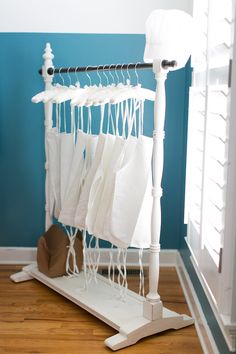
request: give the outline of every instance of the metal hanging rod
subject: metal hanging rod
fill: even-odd
[[[59,68],[49,67],[47,70],[48,75],[67,73],[81,72],[94,71],[100,71],[117,70],[144,69],[148,69],[153,67],[153,63],[130,63],[128,64],[117,64],[92,66],[80,67]],[[165,69],[172,67],[175,67],[178,63],[174,60],[170,61],[166,60],[162,60],[162,67]],[[39,69],[39,74],[42,75],[42,69]]]

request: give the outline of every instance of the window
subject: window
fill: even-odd
[[[236,67],[233,57],[235,0],[194,0],[194,14],[198,31],[195,51],[192,57],[193,75],[192,86],[190,90],[188,142],[187,173],[186,194],[186,211],[188,219],[188,229],[187,242],[191,250],[194,265],[202,280],[214,307],[218,311],[221,323],[223,327],[226,322],[231,323],[233,314],[233,274],[225,276],[234,265],[230,257],[235,258],[236,253],[230,255],[229,245],[234,246],[235,233],[227,231],[233,215],[229,200],[231,192],[236,189],[236,182],[229,175],[229,166],[233,166],[234,154],[229,155],[236,138],[236,131],[232,135],[233,103],[233,96],[231,91],[232,67]],[[225,305],[226,293],[229,301]]]

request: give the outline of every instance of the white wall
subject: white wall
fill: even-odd
[[[145,22],[149,14],[153,9],[160,8],[166,9],[175,8],[183,10],[192,14],[192,0],[94,0],[14,0],[0,0],[0,32],[51,32],[74,33],[145,33]]]

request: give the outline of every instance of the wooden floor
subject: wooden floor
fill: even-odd
[[[104,339],[116,333],[113,329],[53,291],[35,280],[16,284],[9,281],[9,275],[21,269],[21,266],[0,265],[0,353],[24,354],[28,353],[81,354],[85,353],[94,354],[109,353],[113,352],[104,345]],[[129,353],[142,354],[198,354],[203,353],[194,325],[176,331],[172,330],[143,339],[133,346],[123,349],[119,353],[125,354]],[[165,306],[171,310],[181,313],[190,314],[174,267],[161,269],[159,291]],[[138,276],[132,276],[129,281],[129,287],[136,291],[138,285]]]

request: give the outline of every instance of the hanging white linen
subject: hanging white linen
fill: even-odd
[[[122,136],[119,136],[118,127],[118,114],[116,114],[116,136],[111,157],[108,170],[105,176],[103,186],[102,192],[100,196],[99,207],[94,211],[93,220],[94,224],[93,233],[98,237],[104,239],[108,239],[109,234],[105,232],[105,229],[104,229],[106,217],[108,215],[114,188],[114,180],[116,171],[119,170],[125,154],[125,150],[130,149],[130,153],[132,153],[132,147],[135,139],[136,143],[136,139],[133,137],[129,140],[132,129],[133,122],[135,117],[138,106],[134,102],[130,102],[130,108],[127,100],[124,105],[122,104],[121,115],[122,113]],[[125,131],[126,123],[127,121],[128,135],[127,139],[125,136]],[[132,140],[130,145],[129,141]]]
[[[108,166],[112,150],[113,145],[115,140],[115,136],[108,134],[100,134],[98,138],[97,148],[93,162],[84,182],[76,211],[75,219],[75,223],[76,227],[83,229],[87,229],[92,234],[91,225],[90,223],[91,219],[88,213],[91,209],[93,205],[96,201],[96,197],[99,192],[98,186],[101,181],[103,177],[103,172]]]
[[[113,192],[113,188],[114,184],[113,182],[115,173],[118,167],[123,156],[124,146],[126,142],[122,137],[116,137],[115,139],[113,148],[109,165],[109,170],[104,178],[104,182],[101,187],[102,189],[100,195],[97,195],[97,205],[93,209],[93,213],[90,213],[90,218],[93,220],[90,220],[91,229],[93,230],[93,234],[98,237],[102,239],[107,239],[107,235],[104,232],[104,221],[109,209],[110,199]]]
[[[74,134],[72,133],[61,133],[60,136],[60,187],[61,207],[63,204],[64,198],[69,179],[70,170],[74,152]]]
[[[137,138],[131,135],[127,141],[122,138],[116,140],[118,160],[113,159],[114,166],[110,169],[110,173],[107,178],[106,185],[104,189],[104,198],[102,198],[102,202],[99,208],[95,223],[95,235],[101,235],[111,242],[110,229],[111,207],[114,196],[115,180],[117,171],[125,164],[130,160],[136,147],[137,142]],[[117,246],[116,242],[114,245]],[[121,153],[119,156],[119,151]]]
[[[130,159],[122,166],[120,170],[116,172],[115,177],[113,197],[110,207],[110,223],[109,228],[110,230],[109,241],[118,247],[125,248],[130,246],[135,246],[137,243],[137,237],[133,240],[135,241],[134,245],[132,244],[132,240],[138,220],[141,208],[144,200],[148,182],[150,177],[151,171],[152,145],[152,139],[141,135],[137,140],[136,146]],[[143,246],[141,240],[139,247],[150,247],[150,239],[149,235]],[[145,240],[145,235],[142,236]]]
[[[88,105],[88,119],[87,134],[80,130],[75,133],[74,103],[71,103],[71,132],[67,133],[67,120],[65,106],[61,116],[60,104],[57,104],[56,127],[48,133],[49,159],[49,178],[53,193],[54,214],[63,224],[86,230],[90,233],[104,240],[108,240],[117,247],[126,248],[130,246],[145,248],[150,247],[150,231],[152,202],[151,189],[151,169],[152,139],[142,135],[143,102],[147,96],[146,91],[140,87],[125,86],[113,87],[95,87],[86,90],[80,89],[63,91],[58,89],[58,95],[53,97],[54,102],[76,97],[78,106],[80,110],[81,128],[83,124],[83,106]],[[91,127],[92,115],[90,106],[101,104],[101,113],[100,134],[96,139],[91,134]],[[115,113],[115,135],[108,133],[111,112],[111,99]],[[106,135],[103,132],[103,125],[105,106],[108,102],[108,122]],[[137,129],[136,124],[139,123],[138,137],[131,136],[133,121],[135,133]],[[86,96],[86,100],[82,102],[82,98]]]
[[[126,140],[117,136],[110,164],[109,174],[107,174],[100,205],[96,217],[94,231],[96,236],[107,239],[116,246],[124,248],[128,246],[146,248],[150,247],[151,227],[150,229],[151,221],[152,200],[151,191],[152,187],[151,170],[152,139],[143,136],[143,102],[139,101],[134,103],[133,112],[131,110],[127,116],[128,130],[128,136]],[[139,127],[138,132],[139,137],[130,136],[133,122],[136,122],[137,117]],[[120,229],[116,229],[118,224],[123,222],[124,218],[127,225],[123,225],[125,228],[119,236]],[[127,187],[127,195],[122,195],[122,191],[124,183]],[[125,135],[125,119],[123,122],[123,138]],[[126,204],[126,199],[129,200],[127,209],[121,204]],[[137,183],[137,189],[131,187]],[[124,176],[120,176],[124,170]],[[117,212],[115,208],[121,208]],[[116,221],[116,215],[119,215]],[[129,228],[125,229],[128,224]],[[115,200],[118,199],[119,203]]]
[[[66,225],[74,226],[74,217],[78,200],[79,195],[81,186],[85,162],[84,157],[86,142],[88,135],[82,131],[78,131],[77,136],[77,140],[72,161],[71,163],[70,174],[66,191],[65,197],[64,197],[60,215],[59,216],[59,221]]]
[[[151,243],[151,225],[152,203],[152,177],[151,170],[149,173],[148,180],[144,197],[138,217],[134,232],[130,243],[130,247],[141,248],[141,249],[145,248],[149,248]]]
[[[54,203],[50,200],[50,205],[54,205],[53,212],[51,215],[53,215],[57,218],[58,218],[60,211],[61,207],[60,184],[60,139],[57,128],[52,128],[47,134],[46,138],[47,142],[48,150],[48,158],[49,186],[49,190],[53,191]]]

